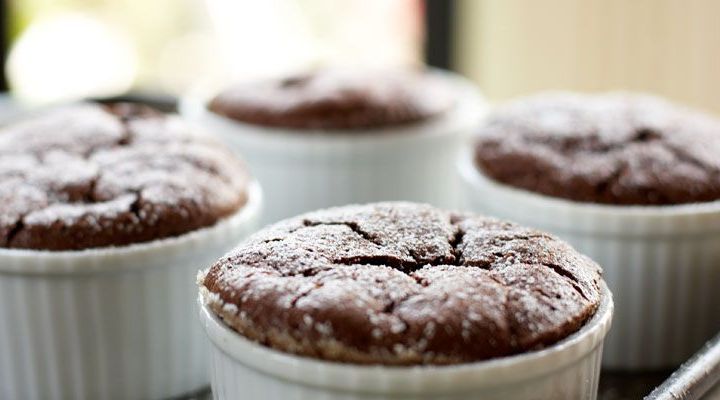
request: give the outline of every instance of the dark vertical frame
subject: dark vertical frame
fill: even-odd
[[[7,91],[7,84],[5,74],[5,66],[7,54],[9,47],[8,43],[9,41],[9,19],[10,11],[9,13],[10,0],[0,0],[0,91]]]
[[[425,61],[427,65],[439,68],[448,69],[452,69],[452,48],[453,38],[452,21],[456,5],[456,0],[425,0],[425,30],[426,34],[425,43]]]

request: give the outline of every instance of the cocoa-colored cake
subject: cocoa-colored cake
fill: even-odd
[[[275,349],[310,357],[341,362],[395,365],[465,363],[520,353],[550,345],[578,330],[595,313],[600,301],[601,270],[596,264],[561,241],[547,234],[490,218],[446,212],[429,206],[410,203],[378,203],[323,210],[281,222],[262,231],[216,263],[200,280],[201,291],[210,307],[230,326],[245,337]]]
[[[208,108],[213,112],[241,122],[265,126],[300,129],[322,129],[349,130],[367,128],[378,128],[423,121],[447,110],[453,105],[452,93],[446,82],[433,74],[416,71],[328,68],[280,79],[238,84],[220,93],[209,103]]]
[[[619,93],[592,95],[554,93],[539,95],[512,103],[493,114],[481,129],[476,146],[476,164],[485,175],[501,183],[550,196],[585,202],[621,205],[667,205],[720,200],[720,120],[650,96]]]
[[[217,144],[194,136],[180,120],[143,107],[124,104],[109,106],[83,104],[50,111],[0,130],[0,247],[46,250],[74,250],[110,246],[120,246],[174,236],[212,225],[240,209],[246,201],[249,177],[242,163]]]

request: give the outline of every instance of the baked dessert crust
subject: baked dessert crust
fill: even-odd
[[[490,116],[479,132],[475,148],[475,161],[480,171],[495,181],[545,195],[582,202],[621,205],[667,205],[714,201],[720,199],[720,126],[720,120],[652,96],[623,93],[612,93],[589,95],[557,92],[537,95],[510,103]]]
[[[244,165],[220,145],[196,135],[180,119],[143,107],[126,104],[103,106],[96,104],[80,104],[57,109],[4,128],[0,132],[0,228],[0,247],[45,250],[75,250],[111,246],[121,246],[175,236],[215,224],[219,220],[238,211],[247,201],[249,176]]]
[[[401,365],[424,364],[457,364],[516,354],[550,345],[578,330],[594,313],[600,301],[601,269],[593,262],[550,235],[486,217],[445,212],[428,206],[409,203],[379,203],[324,210],[281,222],[258,233],[215,264],[198,279],[205,301],[226,323],[245,337],[281,351],[333,361],[367,364]]]

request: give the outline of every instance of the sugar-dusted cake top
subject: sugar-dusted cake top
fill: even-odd
[[[246,337],[278,350],[331,361],[373,364],[453,364],[471,362],[520,353],[550,345],[578,330],[594,313],[600,302],[601,270],[596,264],[553,236],[505,222],[475,215],[450,213],[429,206],[410,203],[377,203],[367,205],[336,208],[307,214],[281,222],[258,233],[215,264],[201,279],[201,289],[209,306],[231,327]]]
[[[478,134],[475,151],[476,164],[483,173],[498,182],[546,195],[584,202],[624,205],[667,205],[720,200],[720,120],[648,95],[617,93],[590,95],[567,93],[548,93],[519,100],[497,110],[487,121]]]
[[[217,95],[207,106],[213,112],[246,123],[265,126],[300,129],[314,129],[347,130],[388,127],[422,121],[447,111],[454,103],[453,92],[447,83],[436,74],[416,70],[344,68],[321,69],[280,79],[260,81],[236,84]]]
[[[218,144],[198,137],[178,118],[165,115],[148,108],[126,104],[103,106],[96,104],[81,104],[52,110],[3,128],[0,135],[0,247],[46,250],[74,250],[111,246],[120,246],[174,236],[212,225],[240,209],[246,203],[249,177],[243,164]]]

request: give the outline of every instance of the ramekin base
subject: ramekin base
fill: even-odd
[[[177,237],[122,247],[59,252],[0,249],[0,398],[25,400],[74,399],[165,399],[197,391],[208,385],[207,364],[207,341],[197,321],[195,276],[198,270],[206,267],[236,244],[256,227],[262,202],[259,186],[253,182],[248,202],[238,213],[212,226]]]

